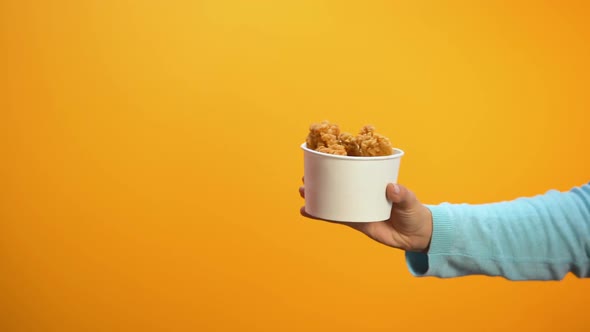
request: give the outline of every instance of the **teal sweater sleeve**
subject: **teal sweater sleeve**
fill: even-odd
[[[565,192],[549,191],[543,195],[490,204],[452,204],[428,205],[433,217],[433,233],[428,253],[406,252],[406,261],[411,273],[416,276],[434,276],[444,278],[471,275],[501,276],[511,280],[561,280],[569,271],[579,277],[590,277],[590,183]]]

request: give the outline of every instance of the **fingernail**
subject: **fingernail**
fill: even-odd
[[[399,188],[398,184],[394,184],[393,187],[394,185],[394,192],[395,194],[399,194],[400,192],[400,186]]]

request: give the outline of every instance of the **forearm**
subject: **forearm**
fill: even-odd
[[[420,276],[452,277],[465,275],[478,274],[504,277],[515,280],[560,280],[570,271],[580,277],[590,277],[590,184],[563,193],[551,191],[543,195],[506,202],[476,205],[447,203],[429,207],[433,215],[433,234],[428,254],[410,253],[406,254],[409,267],[413,274]]]

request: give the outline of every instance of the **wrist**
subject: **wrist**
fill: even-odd
[[[418,218],[420,226],[414,235],[412,241],[410,241],[408,248],[405,248],[406,251],[426,253],[428,252],[432,238],[433,230],[433,219],[431,211],[425,206],[421,204],[420,210],[418,213],[419,217]]]
[[[433,219],[431,211],[427,207],[423,206],[422,207],[425,212],[424,215],[424,221],[423,221],[425,229],[424,234],[424,241],[425,245],[421,251],[423,253],[427,253],[429,250],[433,232]]]

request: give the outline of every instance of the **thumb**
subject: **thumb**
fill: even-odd
[[[405,209],[411,208],[417,201],[415,194],[411,191],[405,187],[399,184],[389,183],[386,188],[386,195],[388,200],[395,204],[398,208]]]

